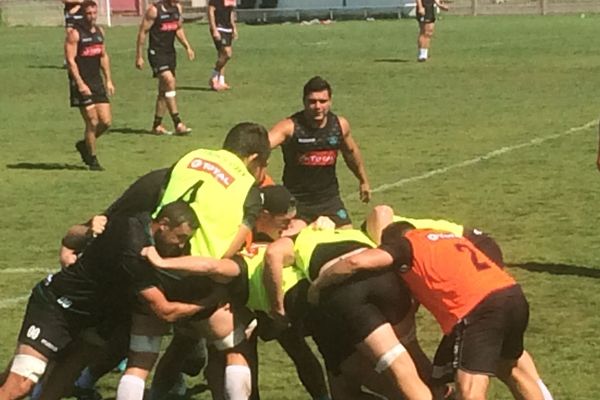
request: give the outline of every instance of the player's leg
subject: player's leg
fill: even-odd
[[[145,382],[157,359],[160,351],[162,340],[162,336],[169,332],[170,325],[160,320],[154,315],[139,313],[133,313],[132,320],[127,367],[119,382],[117,390],[117,400],[142,400],[144,394]]]
[[[85,161],[87,165],[91,168],[94,163],[94,159],[97,159],[96,154],[96,134],[99,122],[99,118],[95,104],[90,104],[90,105],[78,107],[85,125],[84,132],[84,139],[87,158]],[[82,158],[85,156],[82,152]]]
[[[96,130],[96,138],[100,137],[102,134],[108,130],[112,123],[112,116],[111,107],[110,103],[101,102],[103,103],[96,103],[95,106],[98,118],[98,124]]]
[[[178,381],[181,375],[187,356],[192,352],[194,347],[199,340],[194,337],[190,337],[182,333],[175,327],[175,332],[169,345],[160,359],[156,367],[155,373],[153,378],[151,391],[152,395],[152,399],[161,399],[165,397]]]
[[[435,22],[424,21],[426,22],[419,22],[419,26],[418,49],[419,49],[418,56],[418,61],[422,62],[428,59],[430,45],[434,30]]]
[[[282,332],[278,337],[277,340],[288,356],[292,359],[301,382],[313,399],[328,399],[327,386],[323,372],[322,366],[308,345],[303,335],[298,330],[291,327]]]
[[[176,97],[176,79],[172,70],[165,70],[158,75],[159,85],[159,93],[164,93],[164,101],[171,117],[176,134],[186,134],[192,131],[182,122],[178,111]]]
[[[11,361],[10,368],[5,380],[0,389],[0,400],[15,400],[24,398],[31,392],[34,386],[44,374],[49,359],[31,346],[26,344],[19,344],[15,355]]]
[[[230,89],[230,86],[226,83],[225,76],[225,67],[227,63],[231,60],[232,56],[232,46],[230,45],[228,46],[224,46],[219,50],[218,59],[215,68],[218,71],[219,87],[223,89]]]

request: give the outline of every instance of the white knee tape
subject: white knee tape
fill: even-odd
[[[162,336],[153,336],[135,335],[131,335],[130,339],[130,343],[129,347],[131,351],[135,352],[144,353],[159,353],[160,351],[162,340]]]
[[[174,90],[172,91],[166,91],[164,94],[165,97],[168,98],[172,98],[176,97],[176,91]]]
[[[402,353],[407,352],[405,348],[402,344],[398,344],[380,357],[375,366],[375,371],[378,373],[382,373],[391,366],[395,359],[399,357]]]
[[[252,319],[245,327],[243,324],[237,324],[234,330],[229,334],[225,337],[220,339],[214,340],[212,343],[217,350],[224,350],[231,349],[238,345],[245,339],[249,337],[257,326],[257,322],[256,319]]]
[[[19,354],[20,355],[15,355],[11,366],[10,371],[25,378],[30,380],[36,384],[40,378],[44,374],[47,364],[47,362],[40,359],[31,355],[27,355]]]

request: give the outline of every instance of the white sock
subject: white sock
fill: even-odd
[[[224,75],[219,75],[219,84],[223,85],[224,83],[225,85],[225,79]]]
[[[144,394],[145,381],[137,376],[124,374],[121,378],[117,390],[116,400],[143,400]]]
[[[428,49],[426,48],[419,48],[418,58],[421,59],[427,59],[428,57]]]
[[[212,71],[211,78],[213,79],[219,76],[219,72],[217,70],[213,69]]]
[[[225,370],[225,399],[230,400],[248,400],[251,394],[251,372],[249,367],[240,365],[228,365]]]
[[[541,390],[543,395],[543,399],[546,400],[553,400],[553,397],[544,383],[540,378],[539,380],[538,378],[537,383]]]

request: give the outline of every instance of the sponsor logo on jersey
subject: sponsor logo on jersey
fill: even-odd
[[[236,5],[236,0],[224,0],[224,6],[227,7],[235,7]]]
[[[441,239],[450,239],[457,238],[457,236],[451,233],[431,233],[427,234],[427,239],[431,241],[437,241]]]
[[[92,44],[94,45],[87,46],[80,51],[80,56],[85,57],[92,57],[97,56],[102,54],[104,50],[104,45],[102,44]]]
[[[309,166],[328,166],[335,165],[337,157],[337,151],[333,150],[323,150],[321,151],[313,151],[300,155],[298,161],[300,165]]]
[[[231,174],[224,170],[221,166],[216,163],[199,158],[195,158],[190,161],[187,167],[193,169],[210,174],[215,180],[225,187],[229,187],[235,180]]]
[[[175,30],[179,29],[179,21],[168,21],[170,22],[165,22],[161,23],[160,27],[160,31],[162,32],[166,32],[177,31]]]
[[[57,352],[58,350],[57,346],[43,338],[42,337],[41,342],[42,344],[54,352]]]
[[[339,144],[339,137],[337,136],[330,136],[327,138],[327,142],[331,145],[335,145],[334,146]]]
[[[298,138],[298,143],[312,143],[316,142],[316,138]]]
[[[65,309],[67,309],[71,307],[72,305],[72,301],[66,297],[62,296],[56,300],[59,305]]]
[[[29,338],[33,340],[37,340],[41,332],[41,329],[38,327],[34,325],[31,325],[28,329],[26,335]]]

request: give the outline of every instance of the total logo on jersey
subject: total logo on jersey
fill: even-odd
[[[431,241],[437,241],[441,239],[453,239],[458,237],[452,233],[430,233],[428,234],[427,235],[427,239]]]
[[[219,165],[213,162],[207,161],[203,159],[199,158],[194,158],[189,162],[188,168],[194,169],[199,171],[208,173],[213,176],[213,178],[223,186],[226,187],[230,186],[235,180],[232,176]]]
[[[300,165],[311,166],[326,166],[335,165],[337,158],[337,151],[333,150],[324,150],[320,151],[313,151],[303,154],[298,158],[298,162]]]
[[[86,47],[81,51],[80,56],[85,57],[92,57],[100,55],[104,52],[104,45],[102,44],[95,44]]]
[[[180,26],[178,21],[173,21],[171,22],[165,22],[161,23],[160,27],[160,31],[165,32],[175,31],[179,29],[179,25]]]

